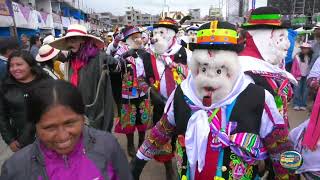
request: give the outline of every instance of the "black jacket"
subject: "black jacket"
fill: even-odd
[[[83,99],[85,106],[86,104],[85,115],[90,119],[89,126],[100,130],[111,131],[113,123],[113,102],[112,89],[109,75],[109,71],[112,71],[115,66],[116,68],[118,61],[104,52],[100,52],[96,57],[90,58],[88,64],[79,70],[79,79],[78,90],[81,92]],[[69,56],[66,65],[66,67],[68,70],[65,76],[66,80],[70,81],[73,71],[71,67],[70,62],[72,60],[72,56]],[[113,89],[116,91],[118,89]]]
[[[31,82],[24,84],[20,83],[16,81],[10,77],[3,79],[0,84],[0,132],[4,141],[8,144],[16,140],[20,143],[21,147],[23,147],[33,142],[34,140],[34,126],[27,122],[27,113],[26,100],[28,97],[28,91],[37,84],[41,81],[50,78],[46,74],[42,73],[35,76],[37,77]]]

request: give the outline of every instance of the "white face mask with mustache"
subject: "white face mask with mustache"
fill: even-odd
[[[170,47],[174,42],[176,37],[175,36],[176,34],[174,30],[166,28],[160,27],[155,29],[154,28],[152,41],[154,42],[152,45],[154,49],[155,53],[159,54],[163,54],[168,51]]]
[[[131,36],[126,40],[126,42],[130,49],[138,49],[143,48],[143,42],[141,37],[137,37]]]
[[[199,50],[195,50],[193,53],[192,59],[189,63],[189,67],[191,70],[194,80],[196,93],[200,100],[206,97],[210,97],[210,103],[208,106],[221,100],[225,98],[232,90],[235,84],[240,73],[238,67],[240,66],[238,61],[238,57],[236,53],[228,51]]]

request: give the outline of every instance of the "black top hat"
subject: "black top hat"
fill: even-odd
[[[250,16],[247,22],[242,25],[242,28],[245,29],[274,29],[289,28],[290,26],[290,24],[286,23],[282,20],[282,16],[280,11],[278,8],[272,7],[260,7],[256,9],[255,9],[251,12]]]
[[[174,30],[177,34],[179,27],[179,26],[177,22],[173,19],[168,17],[164,17],[166,18],[160,20],[158,23],[153,25],[153,28],[163,27],[168,28]]]
[[[190,46],[189,46],[191,50],[198,49],[206,49],[223,50],[238,51],[239,47],[237,43],[237,39],[238,35],[237,34],[236,27],[232,24],[228,22],[222,21],[211,21],[200,26],[197,33],[197,43],[190,43]]]

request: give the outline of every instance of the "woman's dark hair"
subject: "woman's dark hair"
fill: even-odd
[[[35,124],[39,122],[42,115],[46,112],[52,107],[56,105],[62,105],[68,107],[73,111],[78,114],[84,114],[84,105],[81,94],[76,87],[69,83],[65,81],[61,80],[55,80],[49,79],[41,82],[31,89],[27,100],[28,114],[28,121]]]
[[[16,57],[20,57],[30,66],[31,70],[31,71],[34,75],[39,76],[44,75],[44,73],[40,66],[38,65],[36,61],[30,53],[26,51],[22,50],[20,51],[15,51],[9,56],[8,60],[8,64],[7,68],[8,72],[10,72],[10,63],[12,59],[12,58]],[[11,74],[9,73],[9,77],[13,78]]]
[[[34,44],[35,46],[36,42],[40,40],[40,37],[38,36],[31,36],[30,41],[30,49]]]
[[[313,51],[310,47],[309,49],[309,53],[306,55],[309,57],[309,61],[308,64],[312,63],[311,62],[312,57],[313,53]],[[300,61],[304,63],[305,62],[304,55],[301,51],[299,54]]]

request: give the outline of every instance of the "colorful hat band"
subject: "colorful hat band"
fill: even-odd
[[[71,29],[67,31],[67,33],[74,32],[75,32],[86,35],[87,33],[84,31],[76,29]]]
[[[39,53],[40,57],[44,58],[50,55],[54,52],[54,48],[53,47],[50,51],[44,54],[40,54]]]
[[[235,30],[227,29],[206,29],[198,31],[197,36],[197,43],[202,44],[208,44],[212,43],[217,44],[237,44],[237,33]]]
[[[165,25],[163,24],[170,25],[174,25],[175,27],[176,23],[170,20],[161,20],[161,22],[160,20],[158,24],[162,24]]]
[[[245,24],[252,25],[263,24],[267,25],[271,25],[280,26],[282,22],[281,21],[281,17],[283,17],[279,14],[261,14],[257,15],[251,15],[249,21]]]

